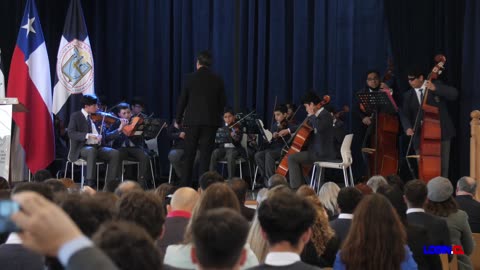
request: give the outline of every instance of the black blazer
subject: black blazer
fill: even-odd
[[[455,198],[458,204],[459,204],[459,208],[467,213],[468,217],[468,222],[471,228],[472,233],[480,233],[480,202],[479,202],[475,200],[469,195],[460,195]]]
[[[335,232],[336,236],[338,239],[341,245],[346,238],[348,234],[352,221],[352,219],[341,219],[337,218],[337,219],[330,221],[330,225]]]
[[[163,238],[157,241],[157,247],[161,250],[164,255],[169,244],[170,245],[178,244],[183,242],[185,230],[189,221],[189,218],[181,217],[167,217],[165,221],[165,233]]]
[[[196,72],[186,75],[184,80],[183,87],[178,103],[177,109],[176,120],[178,124],[183,123],[184,126],[207,126],[216,127],[221,125],[221,116],[225,106],[226,100],[223,80],[219,76],[215,74],[207,67],[201,67]]]
[[[1,270],[21,270],[26,269],[37,270],[44,270],[44,263],[43,256],[36,253],[27,249],[21,244],[4,244],[0,246],[0,254]]]
[[[432,215],[428,213],[420,212],[416,212],[407,214],[407,218],[408,224],[416,225],[423,227],[428,231],[430,239],[433,245],[443,245],[450,246],[451,244],[450,238],[449,231],[446,221],[438,217]]]
[[[129,137],[125,135],[122,131],[118,131],[119,125],[120,127],[120,122],[118,121],[112,125],[106,135],[106,139],[108,143],[108,141],[112,141],[112,148],[118,149],[122,147],[122,145],[125,141],[128,138],[135,146],[136,147],[141,149],[146,150],[146,145],[144,141],[143,136],[131,136]]]
[[[439,108],[441,130],[442,140],[448,140],[455,136],[455,128],[447,109],[447,105],[445,100],[453,101],[457,98],[458,92],[456,88],[448,86],[438,81],[433,81],[436,87],[436,91],[429,91],[427,102],[428,105],[431,105]],[[420,106],[417,95],[414,89],[410,89],[404,93],[402,106],[400,109],[400,120],[405,131],[409,128],[413,128],[418,110]],[[417,129],[416,135],[419,139],[420,132]]]
[[[73,162],[79,159],[80,153],[81,148],[85,145],[86,141],[86,135],[89,130],[88,121],[80,110],[71,114],[67,131],[70,139],[70,149],[68,159]]]
[[[431,255],[425,254],[424,249],[425,246],[434,245],[431,240],[429,236],[428,232],[426,228],[415,225],[410,224],[406,226],[407,238],[408,245],[412,253],[413,257],[417,264],[419,270],[433,270],[442,269],[440,258],[438,255]]]
[[[317,160],[334,160],[337,156],[334,145],[335,139],[335,133],[333,125],[333,117],[330,112],[325,109],[323,109],[318,116],[313,115],[308,118],[307,122],[313,129],[312,134],[310,134],[309,140],[308,151],[314,155]]]

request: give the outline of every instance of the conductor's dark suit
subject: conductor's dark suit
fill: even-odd
[[[434,81],[436,89],[435,91],[429,91],[427,98],[427,104],[438,107],[440,119],[442,146],[441,152],[442,164],[442,176],[448,177],[448,167],[450,151],[450,141],[455,135],[455,128],[452,120],[448,112],[447,107],[446,100],[452,101],[456,99],[458,95],[458,92],[456,88],[448,86],[438,81]],[[420,107],[420,103],[415,89],[409,89],[403,96],[403,102],[400,111],[400,119],[405,132],[409,128],[413,129],[415,124],[417,113]],[[419,122],[416,130],[414,130],[413,146],[416,152],[419,152],[420,138],[421,131]],[[419,116],[419,120],[423,119],[423,113],[421,112]]]
[[[86,117],[80,110],[71,114],[68,129],[68,135],[70,139],[70,149],[68,157],[70,161],[74,162],[81,158],[87,161],[87,173],[86,178],[88,183],[93,185],[93,180],[96,179],[96,164],[97,158],[101,160],[108,161],[108,168],[107,181],[113,180],[118,176],[120,157],[118,151],[114,149],[100,145],[86,145],[86,135],[91,132],[91,128],[89,128],[89,123]],[[96,132],[99,132],[98,128]]]
[[[182,174],[182,185],[187,186],[191,186],[193,164],[197,148],[199,149],[200,164],[199,169],[201,174],[209,169],[210,157],[214,147],[216,130],[220,126],[222,113],[224,109],[226,101],[223,80],[206,67],[200,67],[196,72],[189,74],[185,77],[183,88],[178,102],[176,118],[177,123],[183,123],[186,132],[185,143],[185,152],[184,156],[186,157],[184,171]]]

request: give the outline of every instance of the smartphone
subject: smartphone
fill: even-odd
[[[5,233],[16,232],[20,231],[20,228],[10,219],[11,215],[21,210],[19,204],[11,200],[0,200],[0,233]]]

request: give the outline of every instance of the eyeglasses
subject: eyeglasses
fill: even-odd
[[[416,77],[408,77],[408,81],[412,81],[418,78]]]

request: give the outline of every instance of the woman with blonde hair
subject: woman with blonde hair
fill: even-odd
[[[338,185],[336,183],[332,182],[328,182],[324,184],[323,184],[319,192],[318,196],[320,200],[320,201],[327,211],[328,216],[330,221],[337,218],[339,214],[337,199],[340,189]]]

